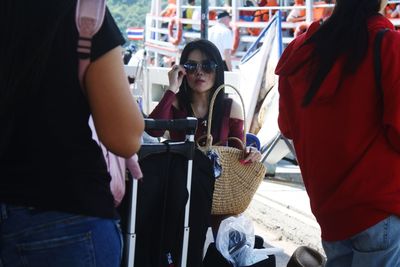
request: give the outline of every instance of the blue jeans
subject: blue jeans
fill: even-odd
[[[400,218],[396,216],[390,216],[373,226],[349,239],[341,241],[331,242],[321,241],[327,257],[327,262],[326,267],[389,267],[400,266]]]
[[[94,266],[115,267],[120,267],[122,244],[122,238],[120,229],[117,221],[109,219],[104,219],[51,211],[42,211],[32,208],[19,207],[2,204],[0,202],[0,267],[90,267]]]

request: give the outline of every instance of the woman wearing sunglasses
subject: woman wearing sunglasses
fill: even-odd
[[[224,84],[224,73],[223,62],[219,51],[215,45],[207,40],[200,39],[191,42],[186,45],[182,52],[179,65],[174,65],[168,74],[169,82],[169,86],[162,99],[149,116],[150,118],[161,119],[170,119],[185,118],[189,116],[198,118],[198,126],[195,137],[197,141],[206,134],[208,113],[210,100],[215,91],[220,85]],[[221,90],[216,98],[212,118],[212,124],[211,131],[214,143],[224,143],[230,146],[237,146],[238,144],[227,142],[228,137],[236,137],[243,140],[243,116],[241,108],[239,104],[226,96],[224,90]],[[251,149],[249,154],[245,160],[247,162],[259,161],[262,155],[255,149]],[[184,140],[184,133],[180,132],[171,132],[169,137],[173,140]],[[155,131],[151,131],[152,136],[160,136],[165,132]]]
[[[217,88],[224,83],[224,74],[223,61],[217,47],[212,43],[207,40],[200,39],[191,42],[186,45],[182,52],[179,65],[174,65],[168,74],[169,82],[169,87],[162,98],[149,117],[156,119],[170,119],[185,118],[189,116],[198,118],[198,125],[195,137],[197,141],[206,134],[208,113],[211,98]],[[237,146],[238,144],[227,142],[228,137],[236,137],[243,140],[243,117],[241,108],[239,104],[226,96],[224,90],[221,90],[216,98],[213,111],[211,132],[214,144],[218,142],[231,146]],[[198,192],[192,189],[191,208],[190,219],[195,220],[192,213],[198,213],[201,208],[207,210],[203,214],[204,219],[207,220],[205,231],[207,230],[209,219],[211,212],[211,205],[214,182],[214,177],[197,177],[194,172],[192,183],[192,188],[200,188],[204,197],[201,201],[195,196]],[[260,151],[252,147],[245,161],[250,162],[259,161],[261,157]],[[226,216],[212,216],[212,224],[215,236],[220,222]],[[202,160],[210,161],[201,152],[196,151],[194,161],[194,169]],[[176,132],[170,131],[170,139],[175,140],[184,140],[185,136],[184,132]],[[157,131],[153,131],[149,134],[156,136],[161,136],[164,132]],[[191,231],[190,238],[194,232],[191,224]],[[192,248],[189,242],[189,250]],[[198,204],[199,208],[194,207]],[[205,239],[205,232],[203,233]]]

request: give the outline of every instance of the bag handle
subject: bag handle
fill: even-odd
[[[80,84],[84,92],[84,85],[83,81],[85,73],[90,63],[90,58],[92,42],[92,38],[99,30],[103,22],[105,14],[106,6],[106,0],[78,0],[75,12],[75,22],[79,35],[77,50],[79,58],[78,73]]]
[[[228,136],[227,141],[233,141],[237,143],[241,146],[241,150],[245,150],[246,148],[242,140],[236,137],[229,137]],[[220,140],[219,142],[218,142],[214,145],[220,146],[222,144]]]
[[[244,130],[243,128],[244,133],[243,136],[243,140],[239,140],[243,142],[243,150],[245,150],[246,138],[246,122],[245,107],[243,99],[238,89],[237,89],[233,86],[229,84],[222,84],[217,88],[212,97],[210,102],[207,127],[207,131],[206,138],[207,136],[206,144],[206,148],[207,150],[211,147],[213,139],[211,134],[212,116],[214,103],[216,98],[218,94],[223,88],[228,87],[232,88],[237,94],[239,97],[241,101],[243,112]]]
[[[239,144],[241,148],[239,149],[244,150],[246,149],[245,145],[244,145],[242,140],[236,137],[228,137],[227,141],[233,141]],[[208,136],[206,134],[201,136],[197,139],[196,144],[197,145],[195,146],[200,147],[200,141]],[[214,144],[217,146],[221,145],[221,141]],[[212,140],[212,135],[211,138]]]

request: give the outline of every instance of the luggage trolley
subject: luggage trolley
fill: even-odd
[[[145,119],[145,130],[178,130],[185,131],[186,135],[186,140],[181,142],[155,143],[144,143],[139,152],[139,160],[142,160],[154,154],[169,153],[174,153],[184,156],[187,160],[186,188],[188,193],[188,199],[185,206],[183,232],[183,242],[181,256],[181,266],[186,267],[187,261],[190,228],[189,227],[189,213],[192,177],[193,159],[195,146],[194,139],[198,119],[189,117],[185,119],[162,120]],[[131,193],[126,196],[127,206],[128,206],[127,217],[127,223],[125,237],[126,244],[124,252],[125,254],[122,267],[131,267],[135,266],[135,256],[137,236],[136,228],[137,208],[138,180],[133,180],[131,189]],[[144,175],[143,182],[146,183],[146,173],[143,172]]]

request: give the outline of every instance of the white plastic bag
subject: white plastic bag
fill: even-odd
[[[247,261],[251,256],[254,245],[255,238],[254,233],[254,229],[251,220],[242,215],[236,217],[230,217],[222,221],[218,231],[216,243],[216,247],[220,253],[236,267],[241,266],[245,266]]]
[[[236,217],[230,217],[222,221],[219,228],[216,241],[216,249],[235,267],[251,266],[252,265],[268,258],[268,255],[280,253],[284,250],[280,248],[270,248],[254,249],[255,236],[253,224],[251,220],[243,215]]]

